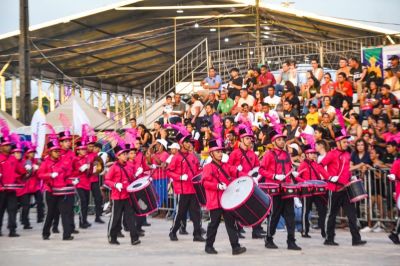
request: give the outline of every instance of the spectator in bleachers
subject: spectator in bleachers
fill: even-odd
[[[379,153],[379,154],[383,154],[385,150],[386,144],[386,143],[383,136],[387,131],[387,118],[384,116],[379,116],[376,120],[376,122],[373,121],[370,133],[372,134],[373,142],[373,144]]]
[[[152,135],[152,140],[153,142],[152,141],[153,145],[158,139],[161,139],[161,135],[162,125],[160,121],[155,121],[153,124],[153,129],[150,131]]]
[[[316,151],[317,151],[319,155],[318,156],[317,161],[319,164],[326,155],[329,150],[330,152],[330,147],[328,142],[327,141],[322,139],[323,140],[317,140],[316,143]]]
[[[235,97],[240,95],[240,90],[242,89],[243,83],[243,79],[239,74],[239,70],[236,68],[232,68],[230,71],[231,78],[230,79],[228,83],[228,87],[227,88],[229,96],[231,99],[235,99]]]
[[[337,76],[337,77],[336,81],[334,85],[335,91],[334,95],[332,99],[332,105],[336,108],[341,108],[343,99],[348,98],[351,102],[353,97],[353,92],[352,85],[348,80],[347,82],[347,77],[345,73],[344,72],[340,72]]]
[[[348,66],[348,62],[347,58],[340,58],[339,63],[339,68],[336,72],[336,79],[339,73],[345,73],[346,76],[349,76],[350,74],[350,67]]]
[[[264,100],[264,96],[261,90],[257,90],[254,95],[254,101],[252,111],[255,112],[259,112],[261,109],[261,102],[262,104]]]
[[[394,74],[391,67],[389,67],[384,69],[384,84],[390,86],[391,91],[395,91],[400,89],[400,85],[399,80],[395,74],[394,76]]]
[[[203,126],[207,124],[211,129],[213,126],[213,116],[215,113],[214,108],[213,110],[213,105],[209,103],[208,102],[205,106],[205,113],[202,120],[202,124]]]
[[[278,113],[274,110],[271,109],[268,103],[263,103],[265,102],[261,103],[262,109],[254,115],[254,120],[253,125],[254,125],[261,129],[263,127],[269,124],[265,115],[267,114],[277,121],[279,123],[280,121]]]
[[[334,93],[335,93],[334,82],[332,81],[331,74],[328,72],[324,74],[324,80],[322,85],[321,88],[320,92],[321,96],[322,97],[326,96],[333,97]]]
[[[237,123],[240,123],[246,125],[251,128],[252,124],[252,123],[254,120],[254,116],[252,112],[250,112],[249,106],[247,103],[243,103],[241,106],[241,110],[236,116],[234,121]]]
[[[247,90],[248,88],[249,93],[252,94],[254,90],[254,85],[257,84],[257,79],[256,74],[258,77],[259,73],[253,69],[249,69],[244,79],[243,83],[246,87]]]
[[[381,108],[383,113],[387,115],[390,120],[393,114],[393,108],[398,108],[398,104],[397,99],[391,92],[390,90],[390,86],[384,83],[381,87],[381,92],[377,95],[377,99],[379,102],[377,107]]]
[[[296,137],[296,135],[299,135],[298,131],[299,127],[299,120],[298,116],[294,116],[289,118],[288,123],[283,132],[284,135],[286,135],[286,144],[296,143],[298,141]]]
[[[351,168],[350,166],[351,171],[356,170],[361,170],[359,171],[364,172],[367,170],[372,166],[372,162],[369,155],[368,148],[368,144],[362,139],[358,139],[355,143],[354,150],[351,155]]]
[[[132,117],[131,119],[130,117],[130,125],[132,129],[137,129],[137,122],[136,118]]]
[[[390,168],[395,160],[399,158],[399,154],[397,149],[397,145],[398,146],[396,141],[391,141],[387,143],[385,152],[383,154],[381,157],[382,162],[384,163]]]
[[[360,109],[359,113],[360,117],[360,124],[365,119],[372,114],[372,110],[378,105],[379,101],[377,99],[378,91],[378,86],[376,80],[372,80],[368,82],[361,95],[359,95]]]
[[[276,81],[274,75],[269,71],[267,66],[266,65],[262,65],[260,70],[261,72],[260,76],[258,76],[257,83],[257,84],[253,86],[255,90],[262,90],[264,95],[267,95],[266,88],[271,85],[275,85]]]
[[[298,132],[299,134],[295,136],[297,137],[301,134],[299,133],[304,133],[310,135],[314,135],[314,131],[313,127],[309,126],[307,123],[307,119],[304,117],[300,117],[299,120],[299,127]]]
[[[267,91],[268,95],[264,98],[264,102],[269,104],[270,108],[275,110],[277,106],[277,105],[281,103],[281,97],[280,97],[275,94],[275,89],[273,85],[267,87]]]
[[[181,101],[181,97],[179,94],[175,94],[174,97],[173,109],[170,115],[169,119],[170,123],[175,124],[180,122],[181,123],[183,122],[183,118],[186,111],[186,104]]]
[[[335,107],[331,105],[331,98],[327,96],[326,95],[323,99],[323,107],[319,109],[319,117],[320,115],[321,119],[324,114],[328,114],[330,120],[333,121],[335,118],[336,113],[335,108]]]
[[[358,114],[354,113],[352,113],[351,115],[350,113],[349,125],[347,128],[347,134],[353,137],[349,140],[350,145],[353,145],[355,141],[356,141],[362,138],[363,129],[362,128],[358,121],[359,117]]]
[[[170,117],[173,110],[172,96],[168,95],[167,94],[165,103],[163,105],[163,112],[162,110],[163,118],[159,120],[162,124],[169,123],[169,117]]]
[[[398,75],[400,68],[399,60],[399,56],[397,55],[393,55],[389,58],[390,62],[390,66],[392,70],[393,73],[397,73],[397,75]]]
[[[352,57],[349,60],[349,66],[351,67],[350,71],[350,75],[354,76],[353,77],[353,88],[357,93],[359,95],[361,94],[362,88],[362,82],[364,82],[367,75],[367,69],[365,66],[361,65],[361,63],[358,58]]]
[[[334,126],[332,122],[332,120],[329,114],[330,113],[324,112],[322,115],[322,117],[319,127],[323,132],[322,133],[323,138],[329,141],[333,140],[335,137],[334,130]]]
[[[303,104],[303,114],[309,113],[308,112],[308,107],[310,103],[312,103],[318,106],[319,106],[320,90],[320,84],[316,77],[312,74],[314,73],[309,72],[309,76],[307,80],[307,83],[302,86],[301,90],[303,99],[304,99]]]
[[[350,124],[350,115],[354,113],[353,106],[353,105],[348,99],[344,99],[342,103],[342,105],[341,112],[345,121],[345,124],[348,125]]]
[[[282,67],[278,76],[277,77],[275,86],[279,92],[283,91],[283,86],[285,85],[286,81],[289,81],[296,86],[297,84],[297,74],[294,70],[294,69],[290,67],[291,63],[288,59],[287,61],[286,61],[282,63]]]
[[[234,102],[229,96],[228,98],[228,94],[227,90],[222,90],[220,95],[220,99],[219,103],[217,107],[217,111],[223,116],[229,115],[230,114],[234,104]]]
[[[388,133],[387,131],[384,135],[383,133],[383,138],[384,138],[386,142],[395,141],[399,144],[400,144],[400,123],[396,123],[392,121],[392,122],[388,124]]]
[[[210,92],[210,94],[208,96],[208,103],[212,104],[214,110],[217,111],[218,106],[219,102],[217,98],[217,92]]]
[[[296,109],[299,113],[300,111],[300,102],[299,98],[296,94],[296,91],[294,85],[289,81],[288,80],[285,84],[285,86],[283,92],[282,100],[288,100],[291,104],[293,108],[294,109]]]
[[[297,109],[294,109],[292,104],[289,100],[285,100],[283,103],[283,117],[287,124],[288,122],[289,124],[289,119],[292,117],[298,117],[299,115],[299,113]]]
[[[316,58],[311,60],[311,65],[312,69],[311,69],[313,76],[317,79],[319,83],[322,83],[322,79],[324,75],[324,71],[322,67],[319,64]]]
[[[202,103],[198,94],[193,94],[191,98],[191,104],[188,112],[188,116],[186,117],[190,118],[190,120],[192,124],[196,125],[196,128],[200,128],[202,119],[205,113],[204,107]]]
[[[138,132],[138,137],[140,138],[140,142],[142,146],[142,147],[147,149],[152,143],[153,142],[152,135],[145,125],[141,124],[139,124],[137,128],[138,129],[137,134]]]
[[[201,81],[200,85],[204,88],[203,89],[210,91],[220,90],[222,85],[222,80],[220,76],[220,75],[217,74],[215,68],[211,67],[209,70],[208,76],[202,81]]]
[[[248,105],[249,109],[249,111],[251,111],[254,105],[255,100],[253,96],[248,93],[247,89],[243,88],[240,92],[240,98],[237,105],[242,106],[243,103],[246,103]]]
[[[314,127],[318,125],[319,123],[319,115],[317,110],[317,106],[314,104],[310,104],[309,108],[309,112],[306,116],[307,124],[310,126]]]

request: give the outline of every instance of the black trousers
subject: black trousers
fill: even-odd
[[[32,195],[34,195],[37,211],[37,220],[38,222],[44,219],[44,206],[43,195],[42,191],[38,190]]]
[[[42,233],[43,236],[50,236],[50,229],[52,225],[54,218],[58,211],[60,215],[63,228],[63,238],[67,238],[67,237],[71,236],[73,230],[71,218],[72,217],[74,200],[74,195],[55,196],[48,192],[45,192],[45,197],[47,208],[47,213]]]
[[[108,227],[108,239],[117,239],[117,235],[121,229],[122,216],[123,216],[128,227],[130,232],[131,240],[136,240],[139,238],[137,229],[136,229],[134,217],[134,212],[133,208],[130,204],[128,198],[123,200],[112,200],[112,210]]]
[[[335,236],[336,217],[341,207],[342,207],[348,219],[349,226],[352,237],[353,242],[361,240],[361,237],[357,225],[357,221],[356,210],[354,204],[350,203],[349,199],[345,190],[337,192],[328,191],[328,206],[326,219],[325,224],[325,229],[327,234],[326,238],[333,241]]]
[[[11,232],[15,232],[16,228],[17,228],[16,219],[18,207],[18,199],[15,191],[4,191],[0,192],[0,229],[1,231],[2,223],[5,211],[7,210],[8,218],[8,228]]]
[[[200,206],[195,195],[196,194],[178,194],[177,212],[174,219],[172,227],[170,231],[174,234],[176,234],[182,224],[183,220],[187,220],[187,213],[188,211],[194,227],[193,235],[196,236],[201,235],[201,211]]]
[[[235,219],[230,213],[225,211],[222,209],[217,209],[213,210],[210,210],[210,222],[208,223],[207,232],[206,246],[211,248],[214,244],[218,229],[219,225],[221,222],[221,218],[223,215],[225,224],[226,232],[228,232],[229,240],[233,249],[234,248],[241,246],[239,244],[239,239],[238,234],[235,227]]]
[[[90,190],[87,190],[80,188],[75,189],[77,190],[80,202],[80,211],[79,222],[80,226],[84,224],[84,223],[88,223],[87,219],[88,213],[89,200],[90,194]]]
[[[102,212],[103,200],[100,189],[99,182],[99,181],[95,182],[92,182],[91,185],[91,192],[94,199],[95,207],[95,212],[96,218],[99,218],[101,216]]]
[[[21,223],[25,226],[29,226],[30,224],[29,217],[30,205],[30,201],[32,194],[25,194],[18,198],[21,206],[21,211],[20,215]]]
[[[318,215],[318,226],[320,227],[322,236],[325,236],[325,222],[327,210],[327,200],[325,196],[310,196],[312,197],[307,197],[302,199],[303,208],[302,209],[302,231],[305,235],[309,233],[310,223],[308,218],[311,210],[312,208],[312,204],[314,203],[317,209]]]
[[[294,202],[293,198],[286,199],[282,199],[280,195],[271,197],[273,198],[273,205],[272,212],[268,219],[268,223],[267,236],[265,240],[272,239],[276,232],[276,229],[281,215],[284,217],[287,230],[287,240],[294,242],[295,240],[295,223]]]

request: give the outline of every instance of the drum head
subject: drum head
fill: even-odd
[[[127,191],[130,192],[136,192],[141,190],[148,186],[150,183],[150,178],[148,177],[145,177],[138,179],[130,184],[127,188]]]
[[[227,188],[223,193],[221,199],[221,204],[222,208],[226,210],[230,210],[235,209],[245,202],[252,194],[255,185],[252,178],[248,177],[240,177],[229,184]]]

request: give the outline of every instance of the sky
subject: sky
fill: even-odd
[[[400,31],[400,18],[399,14],[400,6],[400,0],[382,0],[378,1],[358,0],[289,0],[289,2],[296,2],[291,7],[304,11],[312,12],[321,15],[350,19],[364,20],[387,23],[390,24],[382,24],[372,23],[372,25],[395,30]],[[120,0],[29,0],[30,16],[30,25],[34,25],[66,16],[78,13],[118,2]],[[0,10],[2,10],[2,20],[0,24],[0,34],[6,33],[18,29],[19,4],[19,0],[0,0]],[[260,0],[265,3],[280,4],[283,0]],[[177,1],[177,3],[184,3],[184,1]],[[212,5],[212,0],[208,2]]]

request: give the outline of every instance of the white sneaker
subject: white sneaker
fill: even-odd
[[[367,226],[363,228],[359,231],[365,233],[367,232],[371,232],[373,230],[369,227]]]
[[[379,233],[383,231],[384,230],[380,227],[376,227],[378,228],[374,228],[372,231],[372,232],[377,233]]]

